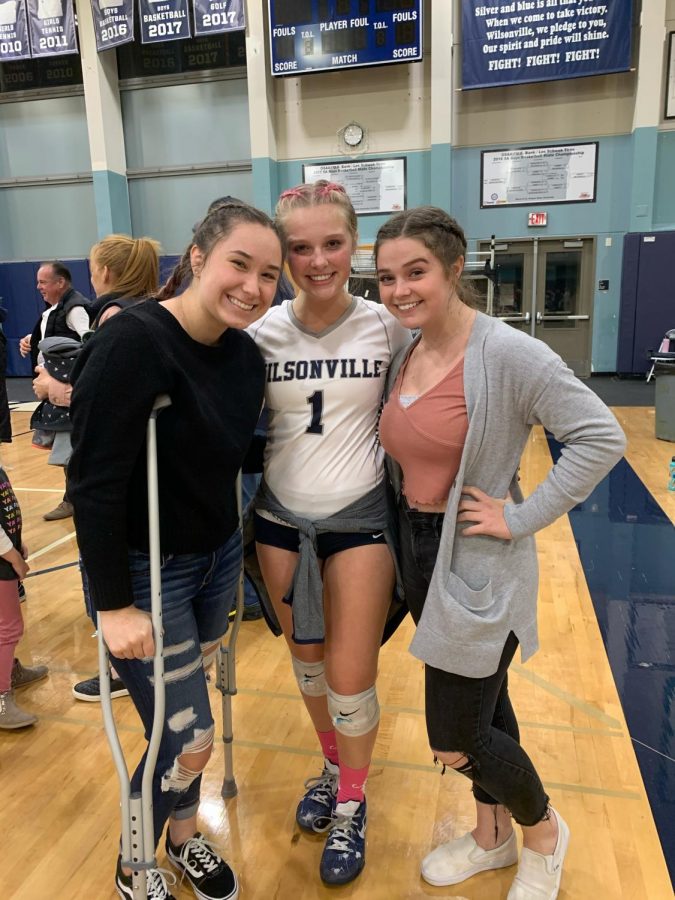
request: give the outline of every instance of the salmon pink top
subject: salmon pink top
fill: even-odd
[[[437,505],[446,501],[458,470],[468,428],[468,419],[464,391],[463,368],[464,360],[462,357],[438,383],[417,397],[401,395],[401,385],[405,372],[405,366],[401,369],[381,416],[379,430],[381,442],[386,452],[397,461],[403,471],[403,492],[410,506],[423,505]]]

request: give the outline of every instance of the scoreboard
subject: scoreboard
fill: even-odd
[[[272,75],[278,76],[391,63],[418,61],[422,59],[422,0],[268,0]]]

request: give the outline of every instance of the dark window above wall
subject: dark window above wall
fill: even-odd
[[[18,91],[39,90],[77,86],[81,86],[83,82],[80,55],[72,55],[14,61],[0,64],[0,93],[6,94]]]
[[[138,22],[136,22],[136,40],[117,49],[119,80],[179,76],[182,81],[190,81],[190,73],[216,72],[220,70],[246,67],[245,31],[196,37],[191,39],[144,45],[140,43]],[[65,93],[82,93],[83,80],[80,55],[69,55],[0,63],[0,95],[13,94],[20,91],[38,91],[46,96]]]
[[[223,34],[217,34],[161,43],[142,45],[138,39],[117,49],[118,69],[120,80],[162,76],[172,76],[246,66],[245,43],[245,32],[239,31]]]

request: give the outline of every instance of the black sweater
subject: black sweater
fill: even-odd
[[[128,547],[148,552],[146,425],[156,395],[169,394],[173,405],[159,413],[157,424],[161,548],[163,553],[205,553],[215,550],[233,534],[238,524],[235,489],[236,477],[254,433],[264,394],[264,363],[250,336],[228,328],[215,348],[192,340],[172,314],[155,301],[148,301],[114,316],[84,347],[73,374],[74,387],[71,410],[73,452],[68,471],[68,494],[73,503],[77,537],[95,608],[102,610],[121,608],[133,603],[127,556]]]

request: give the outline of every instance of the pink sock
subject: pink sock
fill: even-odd
[[[365,786],[368,774],[369,766],[358,768],[352,768],[340,763],[340,768],[337,799],[337,804],[351,800],[362,802],[365,796]]]
[[[338,751],[335,731],[333,729],[323,732],[317,731],[317,733],[322,749],[325,758],[334,765],[338,765]]]

